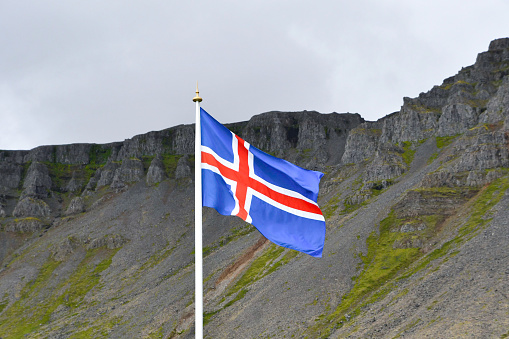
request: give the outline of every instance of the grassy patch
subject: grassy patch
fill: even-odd
[[[33,281],[27,283],[21,292],[21,298],[17,300],[14,304],[5,311],[0,318],[0,333],[3,337],[8,335],[14,338],[20,338],[27,334],[35,331],[41,324],[45,323],[49,320],[49,316],[44,307],[38,306],[35,308],[31,307],[30,303],[33,298],[40,293],[42,289],[46,287],[53,272],[59,265],[60,263],[53,260],[49,259],[42,267],[37,278]]]
[[[84,339],[93,338],[94,330],[94,328],[88,328],[88,329],[81,331],[75,333],[68,338],[70,339]]]
[[[57,281],[53,273],[60,263],[50,258],[42,267],[36,279],[25,286],[21,293],[21,298],[8,308],[0,318],[0,335],[16,338],[20,338],[30,333],[37,332],[40,327],[49,323],[51,315],[60,305],[64,305],[71,309],[86,307],[85,296],[100,282],[100,273],[109,267],[113,256],[118,250],[109,250],[100,248],[88,252],[82,262],[71,276],[54,287],[52,283]]]
[[[436,113],[440,114],[441,112],[441,108],[437,107],[432,107],[426,106],[422,104],[412,103],[414,104],[410,104],[409,107],[410,108],[418,113],[422,114],[431,113]]]
[[[454,140],[456,138],[460,135],[458,133],[457,135],[440,137],[436,137],[436,144],[439,149],[443,148],[451,144]]]
[[[162,339],[164,336],[163,327],[161,327],[156,331],[154,331],[150,333],[146,336],[144,337],[147,339]]]
[[[477,83],[469,83],[465,81],[461,80],[459,80],[453,83],[449,83],[444,85],[442,85],[440,87],[445,90],[449,90],[453,86],[459,84],[472,86],[473,89]]]
[[[168,245],[160,251],[157,252],[153,255],[142,265],[138,271],[138,274],[140,274],[144,271],[149,269],[157,265],[170,256],[176,248],[180,242],[182,238],[182,237],[177,240],[177,242],[173,247],[169,248],[169,245]]]
[[[6,292],[4,295],[4,300],[0,301],[0,313],[4,310],[7,305],[9,304],[8,295]]]
[[[175,174],[178,162],[178,160],[183,156],[179,155],[166,154],[162,156],[162,160],[165,168],[165,172],[166,172],[169,178],[175,178]]]
[[[109,333],[113,327],[117,325],[122,323],[122,318],[118,317],[113,317],[111,318],[105,318],[101,319],[100,323],[88,328],[84,330],[80,330],[69,337],[71,339],[78,339],[99,338],[109,338]]]
[[[281,255],[285,249],[285,248],[272,244],[271,244],[264,254],[257,258],[253,262],[247,270],[239,280],[230,290],[227,294],[227,296],[232,295],[252,284],[258,280],[264,277],[272,272],[271,267]]]
[[[213,316],[219,312],[221,310],[215,310],[217,311],[208,312],[204,312],[203,317],[203,322],[204,326],[208,324]]]
[[[52,181],[54,187],[58,188],[62,188],[72,177],[72,172],[81,170],[79,165],[73,165],[57,163],[47,162],[43,162],[47,167],[49,171],[49,175]]]
[[[321,333],[320,337],[327,337],[334,328],[341,327],[348,320],[345,316],[348,312],[350,316],[358,315],[362,307],[379,299],[387,294],[392,290],[393,286],[390,281],[398,275],[401,270],[406,268],[418,258],[422,255],[418,248],[394,248],[392,245],[406,235],[399,232],[391,232],[391,229],[396,228],[402,224],[403,220],[397,218],[393,210],[387,218],[381,221],[378,235],[375,231],[368,237],[367,242],[368,251],[366,255],[361,255],[361,257],[364,267],[361,273],[355,279],[355,284],[351,291],[343,297],[342,301],[335,311],[328,315],[321,316],[318,324],[308,330],[308,337],[317,337]]]
[[[410,165],[414,158],[415,152],[416,152],[415,149],[412,148],[412,142],[408,141],[404,141],[406,142],[402,142],[402,146],[404,150],[404,153],[401,155],[404,161],[407,165]]]
[[[427,161],[427,165],[430,165],[435,160],[438,158],[438,152],[434,152],[436,153],[433,153]]]
[[[325,219],[329,219],[332,217],[339,206],[340,202],[340,194],[338,194],[329,199],[325,205],[322,209]]]

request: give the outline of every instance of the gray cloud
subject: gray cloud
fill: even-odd
[[[203,107],[222,122],[248,120],[252,115],[271,110],[317,110],[323,112],[358,112],[367,120],[375,120],[400,108],[403,96],[416,96],[474,61],[477,53],[486,50],[490,40],[508,35],[506,15],[509,5],[506,1],[383,1],[265,1],[239,2],[222,0],[212,2],[178,1],[49,1],[22,0],[1,2],[0,10],[0,149],[29,149],[39,145],[84,142],[102,143],[121,140],[153,130],[158,130],[194,120],[193,98],[195,81],[199,80]]]

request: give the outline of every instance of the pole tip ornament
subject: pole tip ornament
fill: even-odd
[[[193,99],[193,102],[201,102],[202,100],[203,99],[199,96],[198,83],[197,81],[196,90],[196,95]]]

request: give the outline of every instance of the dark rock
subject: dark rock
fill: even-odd
[[[51,189],[52,183],[47,166],[41,163],[37,162],[32,162],[28,170],[26,178],[24,179],[22,197],[47,198]]]
[[[149,169],[148,168],[146,180],[147,185],[151,186],[162,181],[166,179],[166,175],[161,155],[157,155],[151,162]],[[178,167],[177,165],[177,169],[178,171]]]
[[[23,169],[20,165],[13,163],[4,163],[0,162],[0,192],[5,192],[11,189],[17,189],[21,181]]]
[[[63,145],[55,146],[56,150],[55,151],[56,157],[55,162],[65,164],[88,164],[90,161],[90,156],[91,144],[72,144],[70,145]]]
[[[176,170],[175,175],[176,179],[178,179],[187,178],[192,176],[191,168],[189,163],[189,159],[187,155],[182,156],[178,161]]]

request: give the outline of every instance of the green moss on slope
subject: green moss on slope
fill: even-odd
[[[355,284],[349,293],[344,296],[339,306],[330,314],[321,316],[318,324],[308,330],[309,338],[318,337],[320,332],[322,337],[327,337],[334,328],[341,327],[347,320],[345,316],[349,311],[351,316],[359,313],[362,306],[375,300],[388,293],[391,289],[382,289],[381,287],[396,276],[402,269],[407,267],[418,258],[420,254],[419,249],[415,248],[393,248],[393,244],[403,236],[401,233],[389,231],[396,225],[401,225],[403,221],[396,218],[395,213],[391,212],[388,217],[381,222],[379,235],[374,232],[367,238],[368,251],[366,255],[361,257],[364,267],[361,273],[355,279]]]
[[[51,284],[58,279],[53,272],[62,264],[50,258],[42,267],[36,279],[25,286],[21,293],[21,297],[10,307],[6,309],[0,318],[0,336],[14,338],[20,338],[31,333],[38,333],[39,329],[50,322],[51,315],[60,305],[64,305],[71,310],[86,307],[85,297],[92,289],[98,285],[101,277],[100,273],[109,267],[113,256],[118,250],[109,250],[101,248],[89,251],[79,266],[65,281],[61,281],[56,287]],[[99,263],[95,264],[98,259],[102,259]]]
[[[305,334],[310,338],[326,338],[337,328],[342,327],[350,318],[360,314],[362,307],[384,297],[394,288],[396,279],[405,279],[426,268],[433,262],[442,258],[442,262],[457,254],[459,246],[476,235],[490,222],[489,211],[498,203],[509,188],[509,177],[505,177],[495,181],[481,191],[469,201],[471,213],[467,221],[459,228],[455,237],[438,248],[425,255],[416,248],[394,248],[393,244],[406,235],[399,232],[390,232],[399,227],[408,220],[398,219],[393,211],[380,224],[379,234],[374,232],[367,239],[368,254],[361,256],[364,266],[362,272],[355,279],[355,286],[343,297],[342,301],[332,313],[323,314],[315,326],[308,329]],[[431,225],[435,224],[441,219],[431,215],[421,219]],[[447,188],[435,188],[436,193],[443,193]]]
[[[402,157],[404,161],[407,165],[410,165],[414,158],[414,157],[416,150],[412,148],[412,142],[408,141],[406,141],[402,143],[402,146],[404,150],[404,152],[402,155]]]

